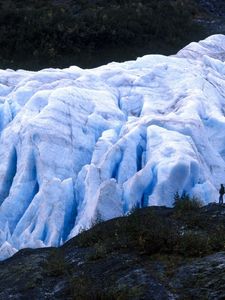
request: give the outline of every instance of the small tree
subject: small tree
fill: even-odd
[[[173,207],[175,207],[180,204],[178,202],[181,200],[178,192],[177,191],[174,195],[174,198]]]
[[[184,191],[181,197],[177,191],[174,196],[174,201],[173,206],[176,210],[185,211],[189,211],[199,209],[203,204],[201,200],[196,197],[195,196],[191,197]]]

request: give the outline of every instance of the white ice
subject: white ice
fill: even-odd
[[[58,246],[84,229],[88,228],[98,220],[105,220],[124,215],[134,208],[152,205],[172,205],[175,192],[181,193],[185,191],[200,198],[206,203],[217,200],[219,184],[225,182],[225,35],[214,35],[198,43],[192,43],[173,56],[147,55],[134,61],[119,63],[112,63],[95,69],[85,70],[75,67],[64,69],[47,69],[37,72],[5,70],[0,70],[0,258],[4,259],[12,255],[19,249],[26,247]]]

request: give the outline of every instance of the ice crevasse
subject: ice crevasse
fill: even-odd
[[[84,229],[89,228],[96,218],[105,220],[126,214],[134,207],[153,205],[172,205],[175,191],[181,193],[185,191],[200,198],[206,203],[217,200],[219,184],[225,182],[225,35],[214,35],[198,43],[191,43],[173,56],[147,55],[136,60],[122,63],[112,63],[93,69],[82,69],[74,66],[64,69],[46,69],[36,72],[21,70],[0,70],[0,258],[5,259],[21,248],[31,247],[58,246]]]

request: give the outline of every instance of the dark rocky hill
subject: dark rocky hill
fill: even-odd
[[[195,0],[198,7],[198,10],[199,14],[197,20],[198,23],[202,25],[203,28],[205,28],[206,33],[210,35],[213,34],[220,33],[225,34],[225,1],[223,0]]]
[[[127,217],[114,219],[94,226],[91,230],[82,233],[68,242],[62,248],[27,249],[22,250],[9,259],[0,263],[0,299],[112,299],[196,299],[225,299],[224,283],[225,277],[225,206],[212,204],[199,208],[179,207],[175,209],[163,207],[153,207],[140,209]]]
[[[222,0],[217,1],[189,0],[113,0],[109,1],[101,0],[63,0],[10,0],[6,1],[0,0],[0,68],[16,68],[39,69],[45,67],[64,67],[74,64],[84,67],[94,67],[114,60],[119,61],[132,59],[149,53],[174,54],[189,42],[205,38],[209,34],[221,32],[222,20],[224,6]]]
[[[195,0],[198,5],[203,8],[206,12],[211,14],[215,16],[222,17],[224,17],[225,15],[225,2],[222,0]]]

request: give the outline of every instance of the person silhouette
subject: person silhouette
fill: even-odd
[[[222,183],[219,191],[220,196],[219,197],[219,204],[223,204],[223,196],[225,193],[225,189]]]

